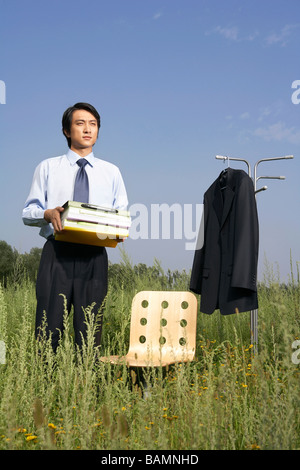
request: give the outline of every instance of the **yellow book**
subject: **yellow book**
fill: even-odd
[[[110,247],[116,247],[118,243],[122,242],[128,237],[129,233],[127,229],[119,228],[120,227],[106,226],[101,224],[80,222],[65,220],[63,223],[63,229],[61,233],[55,235],[55,240],[62,241],[83,244]]]

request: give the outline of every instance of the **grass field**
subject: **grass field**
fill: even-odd
[[[300,449],[300,425],[299,362],[292,345],[300,336],[300,288],[299,271],[291,276],[288,284],[280,285],[278,277],[267,265],[264,282],[259,285],[259,353],[254,355],[250,339],[250,315],[245,313],[223,317],[217,312],[210,316],[198,313],[196,359],[191,363],[177,364],[166,369],[160,368],[144,370],[143,383],[137,371],[96,361],[98,354],[125,354],[128,349],[131,300],[139,290],[188,290],[188,273],[164,273],[157,261],[154,267],[132,266],[126,258],[120,265],[111,267],[111,280],[103,317],[103,340],[101,351],[95,352],[92,346],[93,331],[96,326],[88,309],[89,336],[81,355],[74,349],[71,318],[65,318],[65,331],[58,352],[54,355],[48,342],[44,340],[38,349],[34,336],[35,298],[35,284],[24,276],[0,289],[0,339],[6,347],[5,363],[0,364],[0,449],[45,449],[166,450],[236,450]],[[114,280],[121,271],[123,282],[121,286]]]

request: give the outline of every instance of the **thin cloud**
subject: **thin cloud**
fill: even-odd
[[[269,118],[270,115],[272,115],[273,119],[278,117],[282,113],[284,108],[284,104],[282,100],[277,100],[270,105],[263,107],[259,109],[259,113],[257,121],[262,122]]]
[[[249,112],[245,112],[241,114],[240,117],[241,120],[245,120],[250,118],[250,114]]]
[[[247,35],[241,35],[239,28],[237,26],[225,27],[219,25],[214,28],[206,33],[206,35],[217,34],[223,37],[227,40],[234,42],[253,42],[262,35],[257,30]],[[300,22],[296,24],[287,24],[281,28],[280,32],[273,32],[269,34],[265,37],[261,39],[267,46],[271,46],[278,45],[282,47],[286,46],[291,39],[293,34],[294,30],[300,26]]]
[[[263,108],[260,111],[259,117],[258,118],[258,122],[261,122],[269,116],[270,116],[271,112],[272,112],[270,107],[268,106]]]
[[[276,141],[278,142],[285,141],[292,144],[300,144],[300,131],[295,127],[288,128],[283,122],[280,121],[276,123],[265,127],[260,127],[256,129],[253,133],[255,136],[260,137],[267,141]]]
[[[260,32],[256,31],[255,32],[248,35],[245,39],[245,40],[250,41],[250,42],[255,40],[259,35],[259,33]]]
[[[235,26],[227,28],[225,27],[218,26],[212,31],[219,34],[227,39],[234,41],[237,41],[238,39],[239,32],[237,27]]]
[[[161,12],[156,12],[158,13],[154,14],[152,18],[154,19],[152,20],[159,20],[157,19],[161,18],[162,14]]]
[[[273,33],[267,36],[266,39],[266,44],[270,46],[277,45],[279,45],[283,47],[287,45],[294,29],[299,27],[299,24],[288,24],[283,27],[279,33]]]
[[[243,36],[240,35],[240,32],[238,27],[237,26],[225,27],[218,25],[218,26],[214,28],[210,31],[208,31],[204,34],[208,35],[213,34],[217,34],[232,42],[243,42],[241,41],[251,42],[255,40],[259,35],[259,31],[254,31],[253,33]]]

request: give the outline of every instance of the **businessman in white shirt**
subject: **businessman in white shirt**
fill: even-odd
[[[36,321],[36,335],[38,339],[45,311],[46,315],[46,329],[47,335],[51,334],[53,351],[57,350],[60,334],[63,330],[64,298],[61,294],[65,295],[68,310],[74,306],[74,322],[75,342],[80,348],[86,336],[86,322],[84,309],[94,304],[93,311],[97,316],[98,328],[95,337],[95,345],[99,347],[101,339],[101,306],[107,292],[107,279],[108,265],[106,248],[102,247],[56,241],[53,234],[61,231],[61,215],[64,203],[69,200],[75,200],[74,187],[81,158],[85,160],[85,178],[87,175],[88,200],[84,202],[121,210],[126,209],[128,204],[126,189],[119,169],[113,164],[97,158],[93,155],[93,147],[97,140],[100,127],[100,116],[95,108],[87,103],[77,103],[65,111],[62,120],[62,130],[67,140],[69,149],[64,155],[43,160],[35,170],[30,191],[22,213],[23,222],[27,225],[40,227],[40,235],[46,239],[41,258],[36,287],[37,300]]]

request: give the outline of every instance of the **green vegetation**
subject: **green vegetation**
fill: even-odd
[[[268,265],[264,281],[259,287],[259,353],[254,355],[250,339],[250,315],[245,313],[223,317],[217,312],[210,316],[198,313],[196,359],[191,363],[175,365],[166,369],[128,370],[125,366],[105,364],[98,360],[99,355],[126,354],[129,341],[130,312],[132,298],[139,290],[188,290],[189,272],[164,272],[157,260],[152,267],[141,264],[133,266],[124,252],[122,262],[109,267],[110,283],[103,316],[103,340],[100,352],[92,348],[93,331],[96,327],[90,308],[85,312],[89,328],[88,339],[81,353],[75,350],[72,335],[72,314],[65,318],[65,332],[56,355],[52,352],[49,342],[45,339],[38,345],[34,338],[35,304],[34,270],[27,272],[24,260],[15,253],[10,272],[3,273],[0,289],[0,339],[6,344],[6,362],[0,365],[0,449],[114,449],[131,450],[262,449],[300,449],[300,425],[299,364],[292,360],[292,343],[300,337],[300,287],[299,270],[296,275],[292,271],[289,283],[282,286]]]

